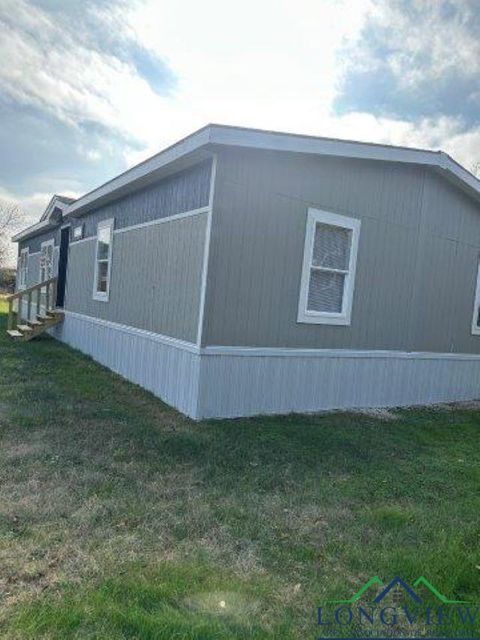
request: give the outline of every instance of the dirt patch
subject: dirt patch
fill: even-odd
[[[467,400],[469,401],[464,401],[448,403],[439,403],[431,406],[432,409],[442,411],[470,411],[468,410],[476,411],[480,411],[480,400]]]
[[[399,420],[400,416],[390,409],[386,408],[367,408],[355,410],[352,412],[361,414],[366,416],[375,418],[379,420],[386,421],[390,421]]]

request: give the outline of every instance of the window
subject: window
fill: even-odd
[[[26,288],[27,285],[28,273],[29,248],[28,247],[21,250],[19,258],[18,269],[18,289]]]
[[[41,243],[40,261],[39,278],[39,283],[50,279],[53,277],[53,269],[54,247],[54,241],[52,238],[51,240]]]
[[[477,271],[477,277],[476,286],[474,307],[472,323],[472,327],[471,331],[472,335],[480,335],[480,259],[479,259]]]
[[[360,227],[360,220],[328,212],[310,208],[308,212],[298,316],[298,322],[339,325],[350,325],[350,320],[354,286],[357,252]]]
[[[94,284],[93,297],[95,300],[108,301],[109,295],[109,288],[111,269],[112,246],[114,219],[99,222],[97,229],[97,238],[95,262]]]

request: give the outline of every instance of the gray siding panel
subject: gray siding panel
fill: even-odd
[[[323,410],[391,406],[405,406],[476,399],[480,385],[480,361],[478,357],[444,355],[424,357],[418,354],[393,353],[371,357],[360,353],[357,357],[345,356],[300,355],[280,356],[245,356],[217,355],[201,356],[200,384],[197,416],[201,418],[218,417],[233,417]]]
[[[60,242],[60,227],[57,229],[53,229],[28,239],[21,242],[19,242],[18,254],[20,254],[21,249],[28,247],[30,253],[35,253],[40,251],[42,243],[53,238],[55,243],[55,246],[59,246]]]
[[[140,331],[126,331],[116,325],[107,325],[96,319],[76,316],[67,312],[64,322],[50,330],[53,336],[91,356],[96,360],[128,379],[144,387],[187,415],[196,417],[197,411],[198,380],[199,372],[199,356],[186,350],[159,341],[153,336]]]
[[[207,219],[207,212],[188,217],[114,234],[109,302],[92,300],[96,243],[94,239],[71,244],[67,277],[66,309],[78,313],[87,315],[192,342],[196,342],[200,302],[201,280]]]
[[[151,221],[208,206],[210,188],[211,160],[197,164],[188,169],[173,175],[151,186],[124,197],[72,221],[72,227],[84,223],[84,237],[96,235],[98,222],[115,216],[116,222],[116,229]]]
[[[480,254],[480,206],[447,181],[432,173],[428,173],[426,177],[424,198],[421,243],[419,247],[415,309],[416,322],[413,343],[418,348],[434,351],[449,351],[463,353],[480,353],[480,337],[471,335],[471,330],[478,263]]]
[[[361,161],[305,157],[297,155],[237,150],[221,150],[219,155],[212,224],[212,235],[203,344],[222,345],[318,348],[405,349],[409,334],[409,308],[411,304],[424,177],[424,170],[417,167]],[[297,323],[298,303],[307,211],[310,206],[362,219],[351,327]]]

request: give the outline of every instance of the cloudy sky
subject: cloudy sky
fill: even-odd
[[[25,212],[25,224],[36,220],[53,193],[78,196],[206,123],[214,122],[431,148],[442,148],[471,170],[480,159],[480,0],[202,0],[0,0],[0,197],[19,201]]]

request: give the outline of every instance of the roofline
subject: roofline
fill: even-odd
[[[114,194],[117,189],[124,188],[153,172],[208,144],[246,147],[261,149],[384,161],[389,161],[418,164],[435,168],[445,171],[461,182],[478,197],[480,197],[480,181],[443,151],[439,151],[338,139],[217,124],[208,124],[165,149],[81,197],[68,207],[66,215],[79,215],[88,211],[97,200]]]
[[[46,220],[52,211],[55,206],[63,209],[69,206],[75,202],[75,198],[70,198],[66,196],[62,196],[55,193],[50,200],[41,217],[40,221]]]
[[[18,242],[25,239],[47,230],[51,228],[55,228],[58,224],[53,224],[48,220],[42,220],[32,225],[12,236],[11,240],[14,242]]]
[[[433,168],[443,173],[476,198],[480,199],[480,180],[443,151],[438,151],[340,139],[217,124],[208,124],[170,146],[82,196],[66,207],[64,213],[65,217],[82,215],[95,206],[98,201],[114,198],[117,191],[133,190],[138,182],[150,174],[208,145],[239,146],[239,147],[337,157],[416,164]],[[27,231],[30,236],[37,225],[33,226],[13,237],[14,242],[24,238]]]

